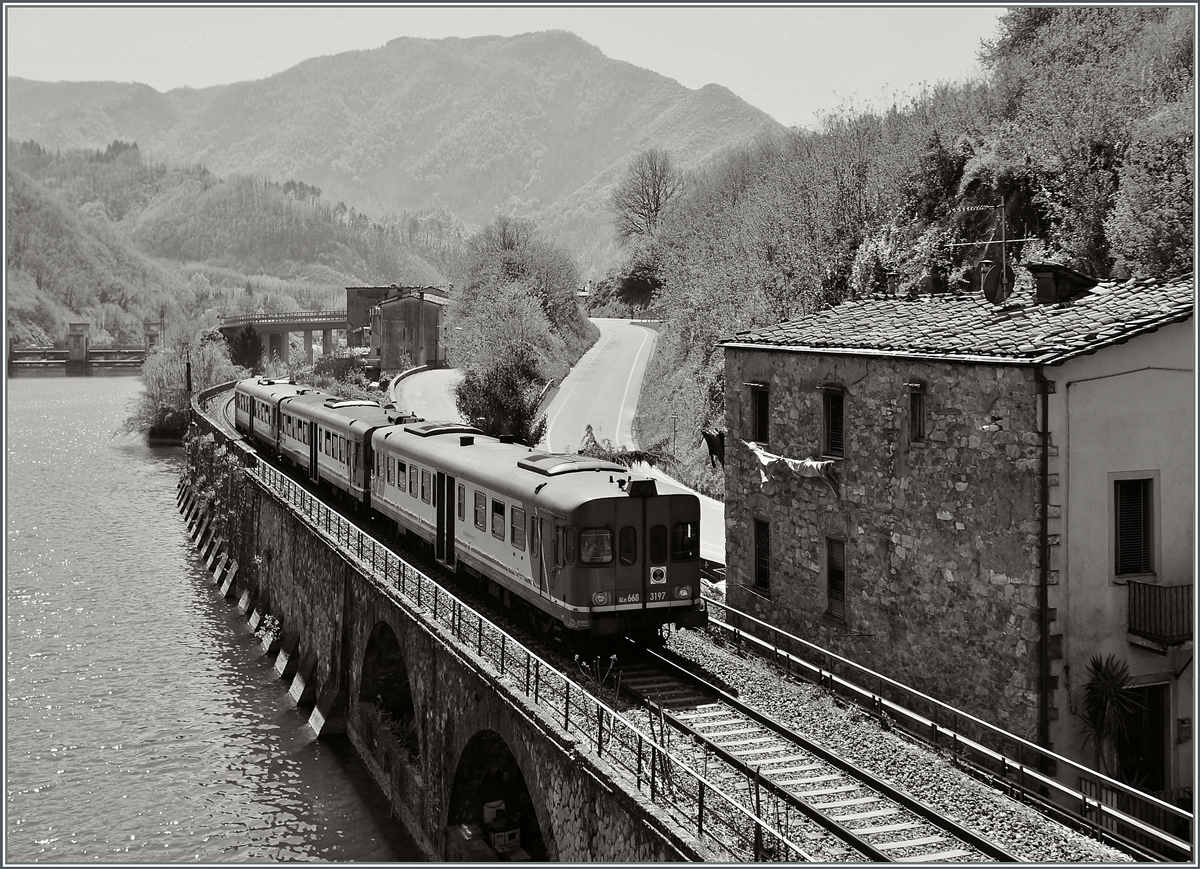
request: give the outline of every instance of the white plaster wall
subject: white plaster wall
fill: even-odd
[[[1112,655],[1127,662],[1135,680],[1173,682],[1170,744],[1174,757],[1173,786],[1191,783],[1191,742],[1177,744],[1176,720],[1191,715],[1194,665],[1186,665],[1191,649],[1161,655],[1130,645],[1127,636],[1127,588],[1123,578],[1113,576],[1112,474],[1127,472],[1154,478],[1155,575],[1136,578],[1166,585],[1192,584],[1194,563],[1195,433],[1194,329],[1191,321],[1170,326],[1045,372],[1055,384],[1050,410],[1052,441],[1058,452],[1049,469],[1058,476],[1059,486],[1051,491],[1051,503],[1061,505],[1061,518],[1051,522],[1051,532],[1063,535],[1052,563],[1059,575],[1052,604],[1059,609],[1055,632],[1063,634],[1063,665],[1059,674],[1058,719],[1052,730],[1055,751],[1075,759],[1091,761],[1091,747],[1084,748],[1080,718],[1089,659],[1095,654]]]

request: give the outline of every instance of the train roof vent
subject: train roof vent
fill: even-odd
[[[429,421],[406,425],[404,430],[421,437],[427,437],[444,434],[464,434],[480,435],[484,433],[475,427],[459,422],[459,423],[444,421]]]
[[[517,461],[518,467],[548,476],[580,471],[624,472],[628,470],[622,466],[596,459],[572,454],[553,454],[541,452],[531,454]]]
[[[378,407],[378,403],[365,400],[340,400],[335,397],[332,397],[326,400],[326,407],[331,408],[337,408],[367,406]]]

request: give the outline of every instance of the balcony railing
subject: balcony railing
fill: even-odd
[[[1164,586],[1130,580],[1128,584],[1128,632],[1166,646],[1177,645],[1193,640],[1193,585]]]

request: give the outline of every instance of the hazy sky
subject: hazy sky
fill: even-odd
[[[598,46],[606,55],[656,71],[692,88],[718,82],[787,125],[814,124],[816,115],[850,101],[872,105],[886,96],[915,92],[920,83],[964,79],[977,72],[976,54],[981,39],[993,36],[1000,6],[591,6],[260,6],[57,7],[5,4],[6,74],[44,81],[114,80],[142,82],[162,91],[185,85],[199,87],[267,77],[313,56],[376,48],[399,36],[436,38],[565,29]]]

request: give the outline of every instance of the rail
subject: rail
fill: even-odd
[[[221,317],[221,328],[227,327],[251,324],[274,324],[299,322],[322,323],[342,323],[347,322],[347,310],[339,311],[311,311],[225,317]]]
[[[641,731],[620,714],[437,583],[406,562],[278,470],[261,462],[245,471],[258,485],[290,507],[314,530],[339,548],[366,575],[399,594],[403,605],[440,626],[460,645],[490,666],[499,681],[528,700],[567,733],[573,733],[600,758],[632,775],[638,790],[680,824],[721,849],[734,861],[811,861],[811,857],[766,820],[741,805],[739,801],[691,769],[651,735]]]
[[[811,680],[866,707],[878,718],[886,714],[936,746],[949,748],[956,759],[968,760],[998,776],[1002,783],[1039,799],[1041,792],[1054,795],[1060,803],[1060,810],[1085,826],[1099,838],[1137,849],[1150,848],[1161,857],[1175,860],[1181,854],[1194,861],[1193,814],[1115,780],[798,637],[746,613],[734,610],[722,601],[705,595],[709,610],[709,625],[734,635],[740,644],[749,642],[780,667]],[[1078,791],[1041,770],[1069,769],[1082,784]],[[987,737],[994,745],[1015,747],[1015,758],[980,742]],[[1187,841],[1165,829],[1169,827],[1186,829]],[[858,680],[853,682],[834,673],[835,665]],[[1160,825],[1147,823],[1138,815],[1162,818]],[[903,698],[906,706],[884,697],[885,688],[893,696]],[[1106,794],[1108,802],[1086,792]],[[1123,826],[1126,836],[1114,831]],[[964,733],[969,726],[975,738]],[[862,687],[874,683],[875,691]],[[1115,801],[1128,811],[1113,807]]]

